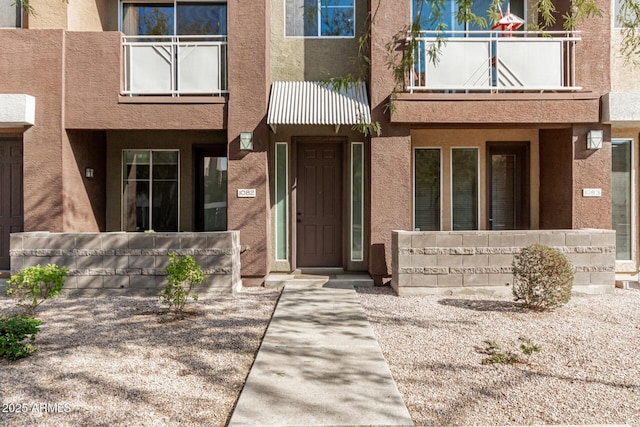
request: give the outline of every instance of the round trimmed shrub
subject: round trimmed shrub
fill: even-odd
[[[516,301],[523,301],[525,307],[536,310],[551,310],[565,304],[570,300],[574,276],[573,268],[570,262],[564,254],[558,250],[541,244],[533,244],[522,249],[520,253],[516,255],[512,264],[514,277],[513,295]]]

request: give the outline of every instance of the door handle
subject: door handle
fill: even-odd
[[[303,222],[302,221],[302,217],[301,219],[302,214],[301,212],[297,212],[297,218],[296,222],[299,223]]]

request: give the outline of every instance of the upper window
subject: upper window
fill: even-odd
[[[639,26],[640,16],[640,5],[636,1],[628,0],[615,0],[614,7],[615,18],[614,19],[614,28],[636,28]]]
[[[354,37],[355,33],[355,0],[286,0],[286,36],[301,37]]]
[[[474,0],[471,4],[471,13],[484,21],[484,26],[479,25],[477,21],[466,22],[460,15],[459,5],[457,0],[445,0],[442,2],[431,2],[427,0],[412,0],[412,13],[413,19],[419,19],[420,30],[461,31],[468,31],[489,30],[493,23],[488,12],[493,0]],[[501,6],[504,13],[507,13],[508,5],[511,13],[525,19],[524,0],[503,0]]]
[[[22,13],[20,5],[18,1],[12,0],[0,0],[0,28],[21,28],[21,19]]]
[[[171,3],[122,3],[122,32],[130,36],[145,35],[227,35],[227,3],[199,2],[177,2]]]

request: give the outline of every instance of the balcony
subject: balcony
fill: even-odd
[[[422,31],[415,39],[414,63],[409,78],[407,90],[412,93],[417,92],[495,93],[512,92],[568,92],[577,91],[582,88],[576,85],[575,68],[575,45],[580,39],[577,32],[534,32],[518,31],[511,33],[499,31]],[[432,62],[429,53],[436,52],[436,59]]]
[[[174,97],[199,95],[204,96],[221,96],[227,93],[227,36],[207,36],[197,35],[195,36],[123,36],[122,44],[123,52],[123,86],[121,93],[127,96],[169,96]]]

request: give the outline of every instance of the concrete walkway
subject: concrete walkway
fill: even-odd
[[[323,287],[286,285],[232,417],[229,426],[343,426],[365,425],[407,426],[413,423],[394,382],[371,327],[352,287],[332,288],[330,282]]]

